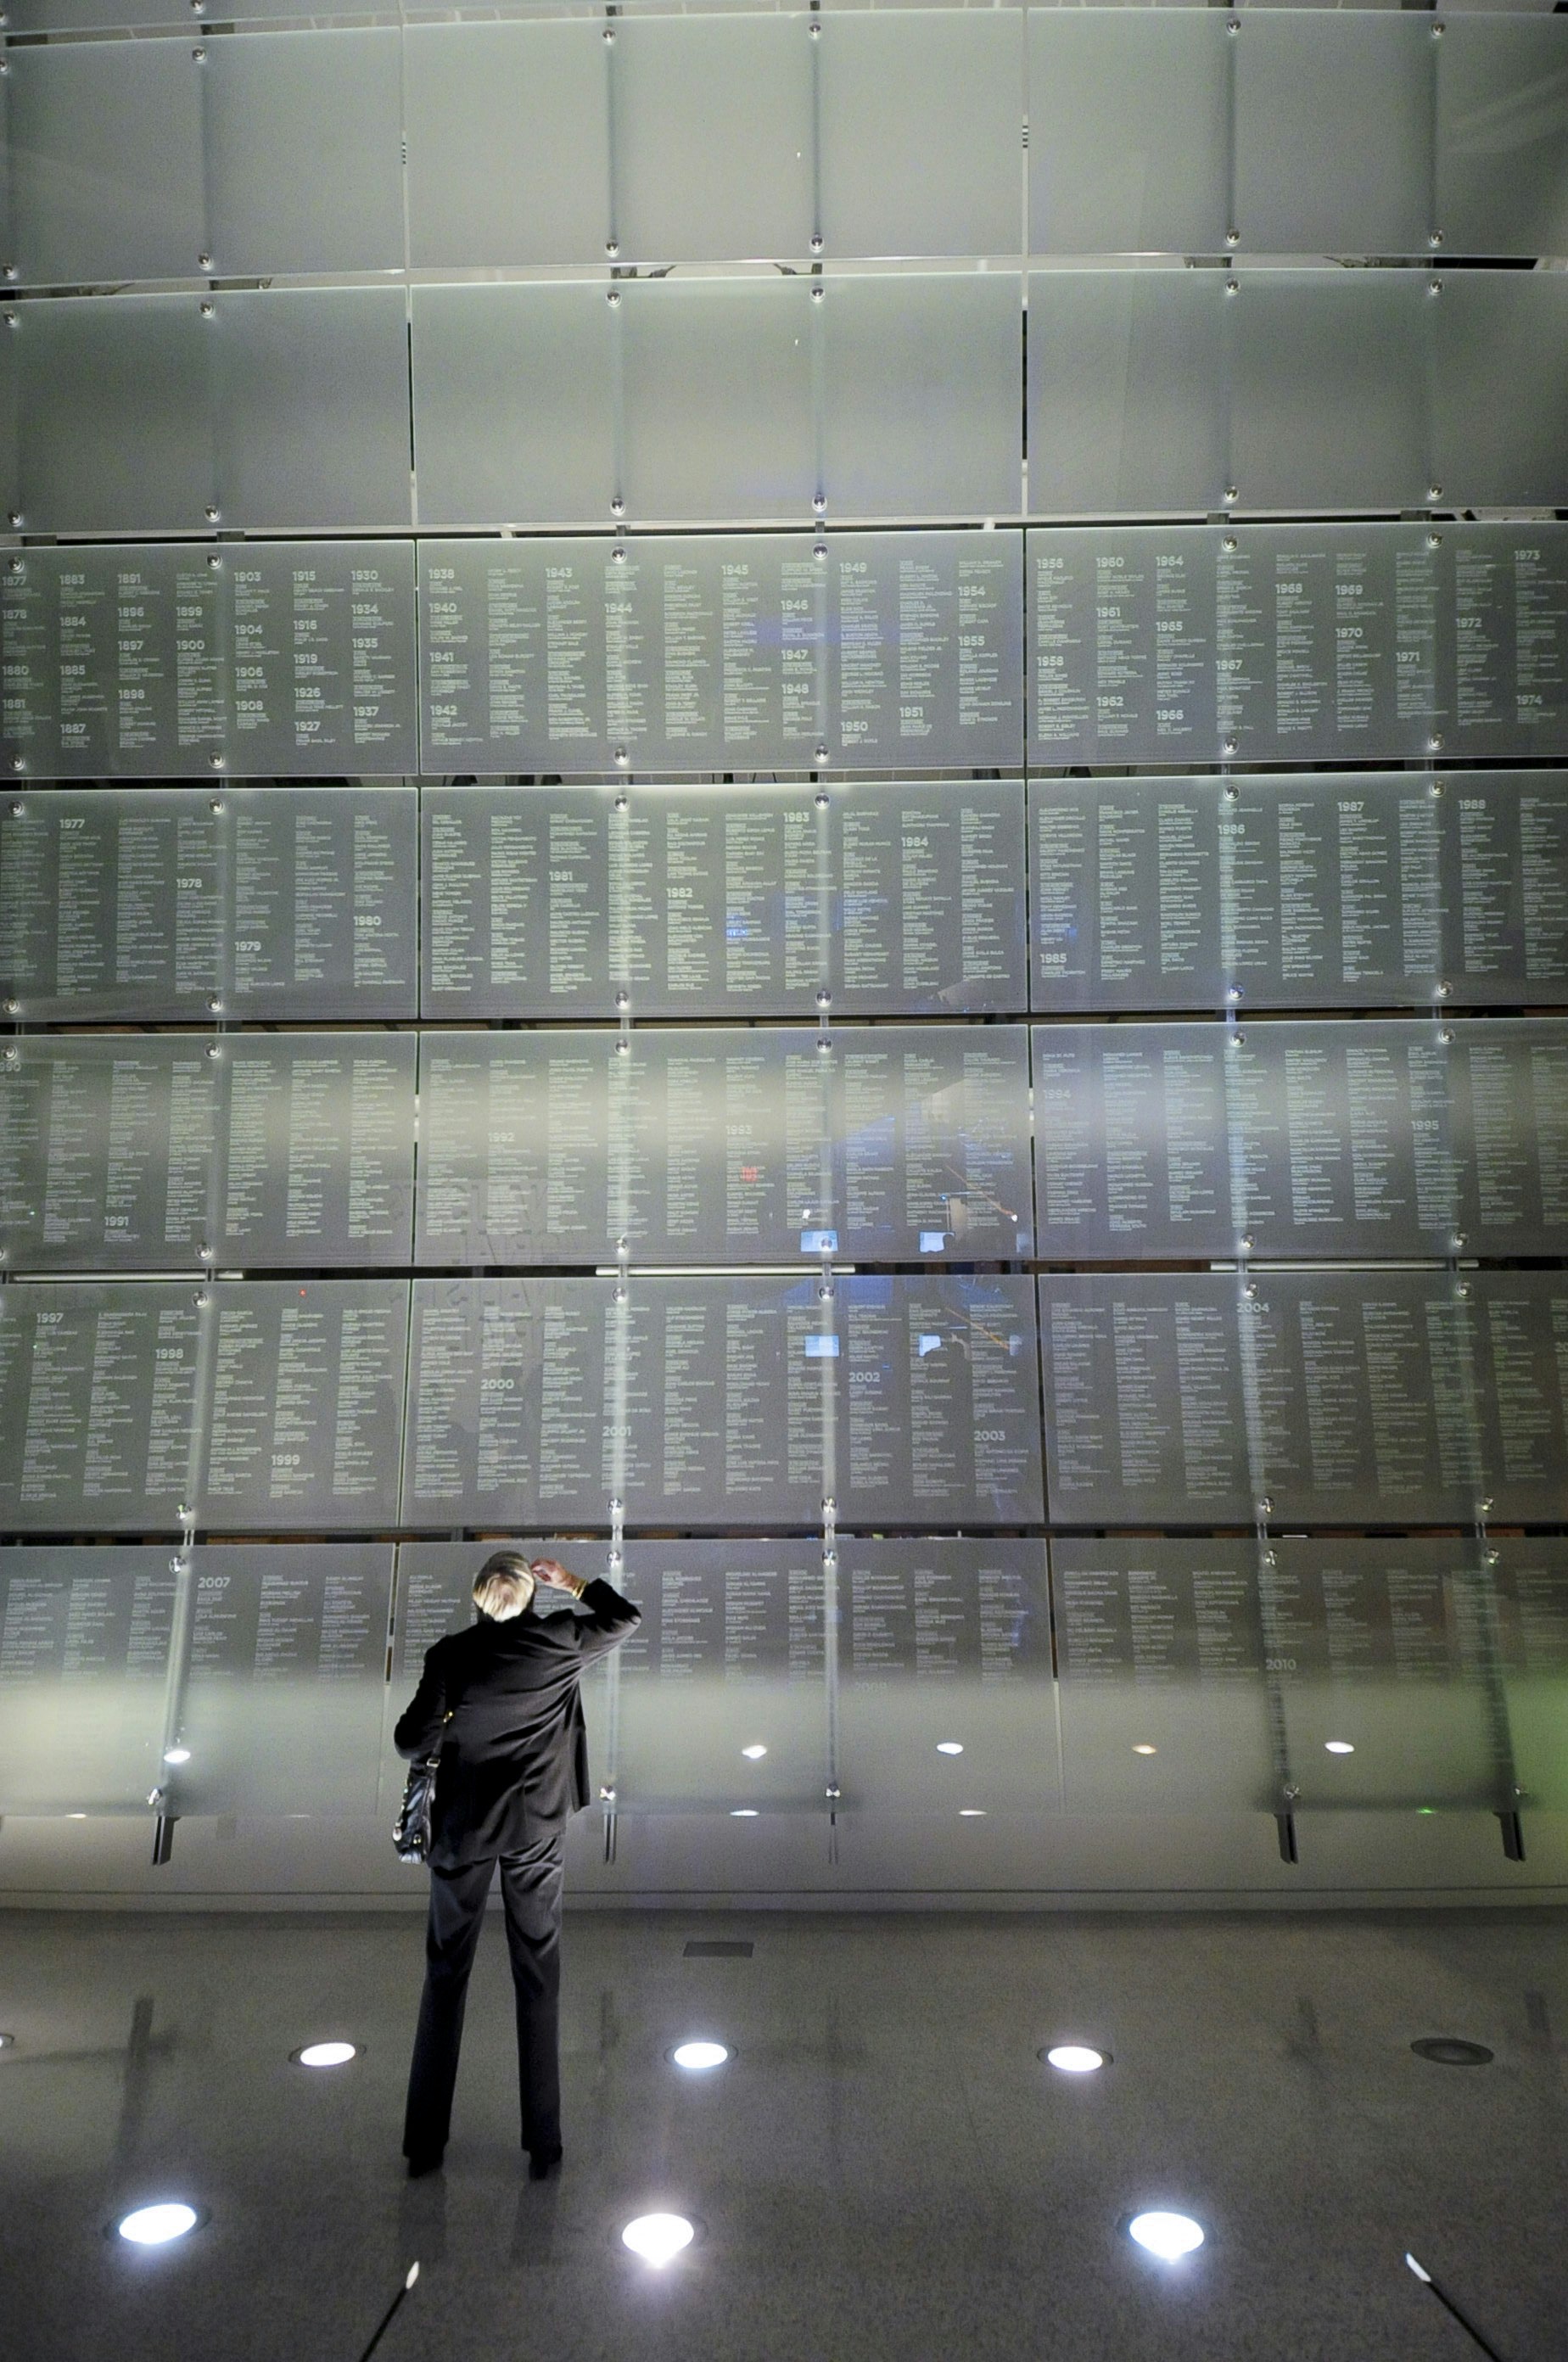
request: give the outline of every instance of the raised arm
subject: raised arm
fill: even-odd
[[[541,1559],[532,1562],[536,1581],[567,1590],[589,1610],[586,1615],[574,1620],[580,1654],[588,1661],[617,1646],[640,1621],[640,1610],[602,1579],[582,1580],[554,1560]]]

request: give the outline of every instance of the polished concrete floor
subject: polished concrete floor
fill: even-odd
[[[1408,2247],[1430,2268],[1506,2362],[1548,2362],[1568,2349],[1567,1912],[965,1918],[599,1914],[568,1919],[565,2031],[567,2169],[558,2183],[530,2186],[520,2170],[503,1940],[492,1918],[476,1972],[453,2139],[440,2177],[409,2185],[398,2157],[402,2085],[420,1970],[420,1929],[408,1919],[0,1913],[0,2345],[8,2362],[355,2361],[414,2257],[423,2276],[378,2348],[378,2362],[874,2362],[1046,2356],[1124,2362],[1428,2362],[1482,2351],[1403,2265]],[[1118,2230],[1131,2209],[1176,2204],[1209,2226],[1205,2248],[1175,2268],[1143,2257]],[[184,2197],[211,2217],[180,2246],[136,2255],[103,2227],[137,2202]],[[622,2223],[655,2207],[694,2217],[698,2242],[660,2274],[617,2246]],[[1070,2035],[1109,2047],[1111,2065],[1074,2081],[1039,2063],[1040,2047]],[[665,2053],[693,2033],[732,2044],[732,2063],[701,2081],[681,2075]],[[340,2034],[365,2046],[352,2066],[313,2076],[289,2060],[302,2042]],[[1455,2035],[1495,2051],[1484,2068],[1427,2064],[1410,2043]],[[752,1957],[687,1957],[688,1940],[750,1939]]]

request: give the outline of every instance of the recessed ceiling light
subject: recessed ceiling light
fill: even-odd
[[[346,2040],[326,2040],[305,2046],[293,2056],[298,2064],[310,2069],[328,2069],[347,2064],[359,2055],[358,2046]]]
[[[65,1817],[73,1821],[83,1821],[89,1816],[83,1812],[70,1812]]]
[[[724,2044],[707,2040],[696,2039],[683,2042],[675,2047],[669,2055],[675,2064],[689,2071],[701,2072],[712,2070],[725,2063],[732,2055]]]
[[[1110,2054],[1097,2047],[1075,2044],[1062,2044],[1048,2048],[1043,2055],[1046,2061],[1061,2072],[1076,2075],[1094,2072],[1110,2062]]]
[[[1139,2246],[1165,2262],[1175,2262],[1204,2244],[1205,2233],[1198,2222],[1182,2213],[1157,2210],[1138,2213],[1127,2224],[1128,2235]]]
[[[744,1748],[741,1751],[745,1759],[754,1761],[759,1760],[766,1757],[768,1751],[767,1745],[758,1741]]]
[[[742,1807],[732,1809],[730,1817],[757,1817],[756,1808]]]
[[[183,1765],[191,1760],[191,1750],[182,1745],[175,1745],[164,1750],[162,1760],[165,1764],[172,1766]]]
[[[1326,1751],[1337,1755],[1348,1755],[1355,1751],[1353,1743],[1341,1739],[1331,1739],[1324,1742]]]
[[[672,2213],[657,2213],[634,2219],[624,2227],[621,2236],[624,2246],[654,2267],[661,2268],[692,2242],[695,2228],[688,2219]]]
[[[196,2227],[199,2218],[196,2210],[182,2202],[160,2202],[137,2209],[121,2218],[116,2226],[120,2236],[132,2244],[142,2246],[162,2245],[182,2237]]]
[[[964,1752],[963,1743],[954,1740],[936,1742],[937,1751],[948,1756],[958,1756]]]
[[[959,1817],[986,1817],[985,1808],[959,1808]]]
[[[1157,1749],[1154,1745],[1145,1742],[1133,1744],[1132,1751],[1139,1756],[1151,1757],[1156,1753]]]

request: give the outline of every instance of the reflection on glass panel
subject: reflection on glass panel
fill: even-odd
[[[1467,1283],[1474,1308],[1475,1366],[1474,1394],[1481,1429],[1483,1462],[1496,1521],[1558,1523],[1568,1518],[1568,1374],[1562,1341],[1568,1330],[1568,1274],[1553,1269],[1530,1271],[1482,1271]]]
[[[190,276],[204,246],[201,69],[182,42],[11,46],[6,52],[10,197],[16,271],[23,283],[82,284],[111,279]]]
[[[607,61],[601,27],[593,22],[478,23],[408,25],[404,32],[410,256],[414,264],[476,268],[530,262],[601,261],[610,237]]]
[[[1021,1540],[867,1540],[839,1536],[836,1575],[839,1774],[845,1813],[987,1816],[1056,1811],[1061,1800],[1051,1692],[1050,1620],[1043,1543]]]
[[[1506,1736],[1483,1577],[1474,1542],[1353,1540],[1336,1541],[1283,1539],[1275,1545],[1275,1564],[1262,1574],[1270,1662],[1277,1676],[1290,1780],[1299,1792],[1299,1809],[1506,1808],[1511,1801]]]
[[[1436,222],[1447,250],[1463,254],[1533,256],[1568,252],[1568,22],[1551,14],[1492,16],[1456,12],[1445,19],[1438,72]]]
[[[191,0],[11,0],[6,12],[10,28],[14,33],[176,27],[191,28]],[[303,15],[301,0],[228,0],[224,11],[225,20],[242,23]],[[313,18],[337,20],[385,13],[385,0],[312,0],[309,13]]]
[[[0,1812],[18,1814],[131,1812],[144,1805],[158,1779],[176,1584],[169,1551],[140,1548],[66,1549],[21,1546],[0,1552]]]
[[[828,278],[823,307],[825,360],[823,488],[833,514],[868,517],[935,514],[971,517],[1016,513],[1021,498],[1019,389],[1021,287],[1018,273]]]
[[[1105,513],[1217,510],[1222,502],[1226,464],[1221,334],[1225,283],[1220,272],[1073,270],[1033,271],[1029,280],[1029,503],[1033,513]]]
[[[614,194],[614,237],[625,262],[747,259],[805,254],[811,237],[812,123],[811,48],[804,17],[760,15],[620,18],[612,28],[612,163]]]
[[[15,362],[19,372],[18,483],[22,514],[30,532],[136,532],[202,528],[216,501],[215,466],[210,437],[211,319],[203,317],[193,295],[121,296],[34,303],[16,307]]]
[[[1485,1576],[1501,1672],[1513,1776],[1525,1807],[1558,1812],[1568,1809],[1568,1542],[1555,1536],[1529,1540],[1501,1539],[1493,1544],[1497,1560]]]
[[[624,1569],[611,1580],[642,1609],[642,1619],[612,1661],[618,1691],[613,1754],[605,1677],[592,1675],[583,1685],[596,1777],[613,1776],[618,1811],[743,1814],[823,1809],[828,1761],[828,1713],[824,1650],[824,1580],[820,1540],[632,1542]]]
[[[809,515],[815,485],[812,359],[812,311],[808,281],[795,279],[623,281],[619,287],[625,404],[623,494],[631,517],[671,522],[796,518]],[[685,23],[632,22],[627,32],[686,31]],[[760,19],[757,31],[785,21]]]
[[[1226,17],[1215,9],[1040,8],[1028,12],[1030,242],[1032,252],[1222,252],[1229,227],[1229,113]]]
[[[1231,480],[1242,508],[1391,509],[1419,504],[1428,494],[1425,331],[1429,299],[1424,273],[1397,271],[1310,271],[1245,270],[1231,305]]]
[[[596,523],[609,518],[615,490],[613,383],[614,317],[602,285],[558,284],[419,286],[412,293],[414,447],[420,521],[424,526],[504,523]]]
[[[1452,1037],[1449,1059],[1454,1164],[1458,1190],[1457,1225],[1468,1250],[1484,1255],[1560,1255],[1568,1251],[1568,1132],[1563,1119],[1568,1104],[1568,1028],[1560,1021],[1540,1018],[1459,1022],[1446,1029]]]
[[[169,1811],[178,1815],[314,1817],[368,1816],[376,1811],[393,1553],[388,1543],[198,1547],[190,1551],[193,1596],[173,1738],[189,1758],[163,1772]]]
[[[406,304],[401,288],[236,291],[215,297],[215,317],[204,326],[216,338],[220,507],[225,523],[250,528],[407,527],[410,522],[409,393]]]
[[[1089,1814],[1237,1813],[1272,1810],[1277,1784],[1270,1732],[1255,1545],[1236,1540],[1171,1540],[1143,1538],[1052,1542],[1051,1573],[1058,1659],[1064,1795],[1067,1810]]]
[[[399,30],[390,26],[377,29],[266,34],[210,44],[204,78],[210,254],[220,274],[387,270],[403,262],[402,127],[403,59]]]
[[[1445,500],[1464,505],[1568,506],[1568,276],[1561,272],[1461,270],[1442,273],[1441,297],[1436,303],[1433,441],[1433,481],[1441,485]]]
[[[1236,57],[1236,220],[1241,246],[1253,253],[1425,253],[1430,228],[1432,87],[1438,46],[1430,19],[1397,11],[1331,12],[1261,7],[1242,12]]]
[[[819,43],[821,229],[828,254],[842,257],[1016,254],[1020,245],[1022,92],[1021,16],[1015,10],[936,9],[838,13],[823,18]]]

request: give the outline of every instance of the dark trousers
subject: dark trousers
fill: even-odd
[[[523,2147],[547,2157],[560,2147],[558,2048],[559,1945],[565,1833],[558,1831],[499,1860],[506,1932],[515,1992]],[[426,1968],[408,2090],[403,2152],[413,2158],[438,2155],[447,2141],[467,1992],[495,1860],[486,1860],[459,1869],[431,1869],[430,1912],[426,1945]]]

